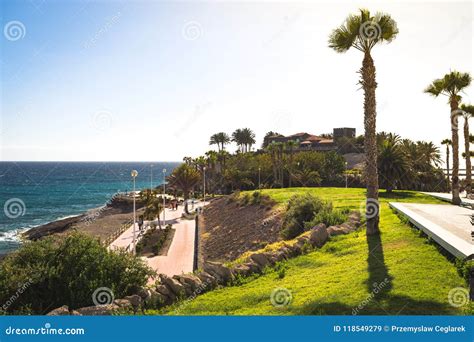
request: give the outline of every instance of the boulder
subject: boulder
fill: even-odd
[[[126,299],[118,299],[114,300],[114,305],[115,303],[118,307],[126,309],[133,309],[133,307],[130,301]]]
[[[198,272],[197,276],[202,282],[204,287],[205,285],[206,287],[207,288],[215,288],[218,284],[216,278],[209,274],[209,273],[203,271],[199,273]]]
[[[347,228],[338,226],[331,226],[327,228],[327,233],[328,231],[329,236],[335,236],[343,234],[347,234],[351,231]]]
[[[163,274],[159,274],[161,283],[169,288],[173,294],[177,296],[177,297],[181,297],[185,295],[186,294],[185,287],[179,282],[176,279],[170,278]]]
[[[222,285],[230,283],[233,279],[230,269],[224,266],[220,263],[214,262],[208,262],[203,265],[203,270],[211,275],[216,278],[217,282]]]
[[[252,261],[242,264],[245,266],[249,268],[250,270],[250,274],[259,273],[261,273],[263,268],[256,263]]]
[[[136,295],[126,296],[125,299],[129,301],[131,305],[134,312],[136,313],[140,307],[143,301],[141,297],[140,296],[135,294]]]
[[[174,278],[181,282],[180,283],[189,285],[194,293],[200,286],[202,286],[202,282],[196,275],[190,274],[186,274],[184,275],[175,276],[172,278]]]
[[[252,271],[249,266],[244,264],[239,264],[241,265],[234,266],[231,270],[233,274],[243,277],[246,277],[252,274]]]
[[[64,305],[60,307],[53,310],[46,314],[49,316],[55,316],[66,315],[70,315],[70,313],[69,309],[67,305]]]
[[[159,285],[157,286],[156,287],[156,292],[161,295],[163,296],[164,302],[167,305],[169,305],[176,301],[176,295],[170,291],[170,290],[167,286],[163,285]]]
[[[169,301],[167,296],[164,295],[156,291],[152,290],[150,290],[150,295],[146,303],[147,307],[159,308],[160,307],[164,306]]]
[[[326,242],[328,238],[328,233],[324,224],[320,224],[312,228],[309,238],[309,240],[310,244],[314,247],[322,247]]]
[[[77,309],[76,311],[81,315],[89,316],[104,315],[111,315],[115,312],[121,308],[118,305],[114,304],[109,304],[107,305],[103,305],[91,306]]]
[[[271,263],[265,255],[261,253],[256,253],[249,256],[250,260],[254,262],[263,268],[270,265]]]
[[[150,295],[150,290],[144,287],[143,287],[139,289],[136,294],[140,296],[143,300],[146,300]]]

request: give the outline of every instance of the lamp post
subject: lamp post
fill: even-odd
[[[165,214],[166,204],[166,177],[166,170],[165,168],[162,170],[163,174],[163,225],[165,228],[166,224],[166,218]]]
[[[153,187],[152,183],[153,184],[152,180],[153,174],[153,164],[150,164],[150,192],[152,192]]]
[[[132,253],[135,254],[136,240],[135,230],[136,222],[136,212],[135,185],[135,180],[138,175],[138,173],[136,170],[132,170],[131,172],[131,176],[133,180],[133,225],[133,239],[132,243],[133,249]]]
[[[203,202],[202,211],[204,211],[204,207],[206,198],[206,168],[204,165],[203,170]]]
[[[261,189],[261,167],[259,167],[258,170],[258,188],[260,192]]]
[[[346,161],[345,164],[345,188],[348,188],[348,180],[347,167],[348,163]]]

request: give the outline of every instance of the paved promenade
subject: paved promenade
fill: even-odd
[[[474,247],[471,232],[474,228],[471,224],[470,217],[473,211],[470,209],[459,206],[438,204],[425,204],[407,203],[391,202],[390,206],[408,217],[413,224],[423,231],[455,256],[463,258],[474,258]]]

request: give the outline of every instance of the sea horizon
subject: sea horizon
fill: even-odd
[[[62,219],[80,215],[89,210],[103,206],[118,192],[126,192],[132,190],[130,171],[135,168],[139,174],[136,180],[136,190],[163,185],[163,168],[167,176],[179,162],[130,162],[108,161],[104,162],[92,161],[88,162],[84,161],[0,161],[0,197],[3,208],[3,214],[0,219],[0,254],[7,253],[16,249],[21,244],[20,235],[29,229]]]

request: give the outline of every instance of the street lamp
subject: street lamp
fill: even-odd
[[[258,171],[258,188],[260,192],[261,189],[261,169],[259,166]]]
[[[138,175],[138,173],[136,170],[132,170],[131,172],[131,176],[133,180],[133,225],[133,239],[132,246],[133,244],[133,249],[132,253],[135,254],[136,238],[135,232],[136,220],[136,208],[135,189],[135,180]]]
[[[348,177],[347,168],[348,164],[349,163],[345,162],[345,188],[348,188]]]
[[[153,184],[152,180],[153,174],[153,164],[150,164],[150,193],[152,193],[153,185],[151,184]]]
[[[205,199],[206,193],[206,168],[204,165],[203,170],[203,204],[202,211],[204,211],[205,200],[206,198]]]
[[[166,172],[167,170],[165,168],[162,170],[163,174],[163,225],[166,226],[166,218],[165,214],[166,204],[166,197],[165,199],[166,193]]]

